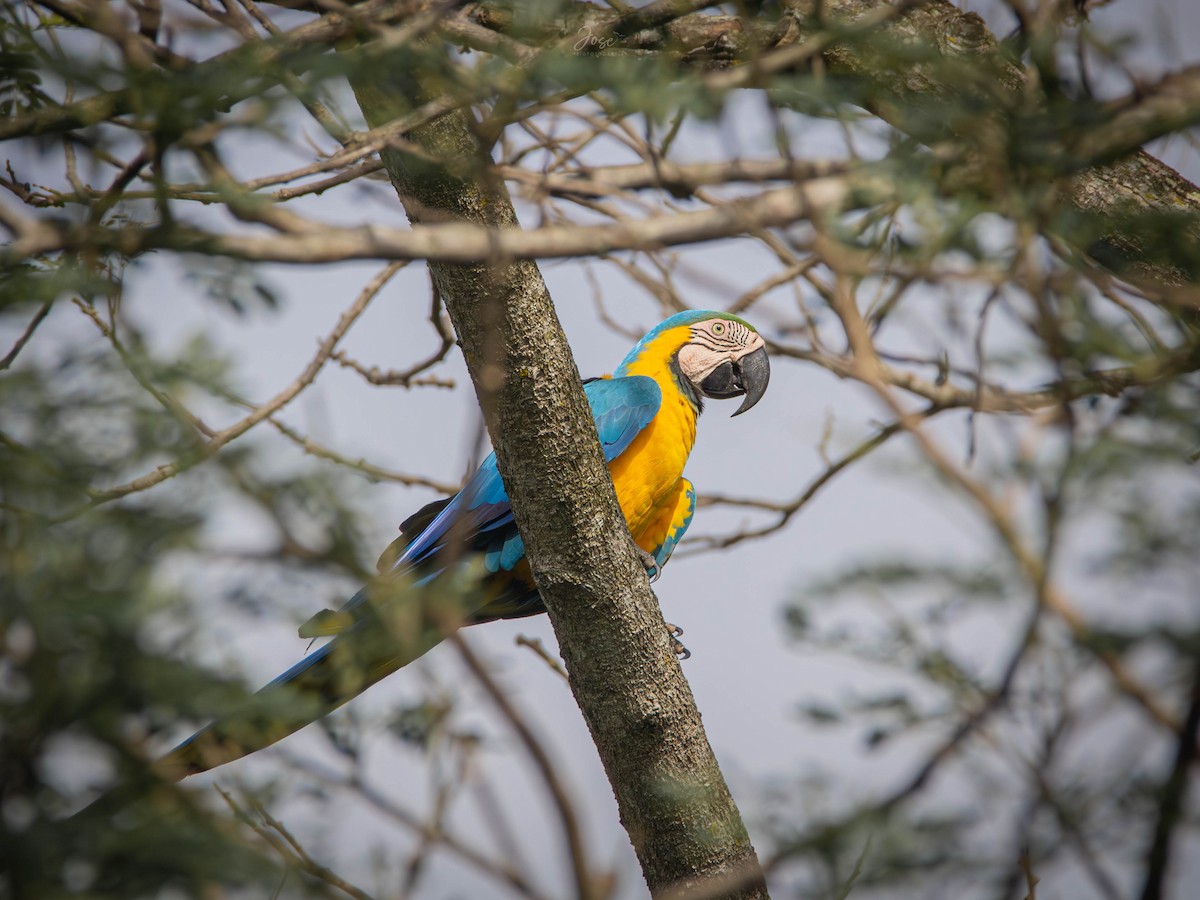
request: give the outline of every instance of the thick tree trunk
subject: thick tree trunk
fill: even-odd
[[[707,896],[766,897],[766,890],[756,855],[708,743],[692,695],[668,643],[663,620],[621,516],[574,360],[535,262],[497,259],[479,264],[430,263],[433,278],[454,323],[480,401],[535,576],[560,644],[574,693],[590,729],[618,801],[621,816],[654,896],[697,889]],[[501,228],[519,227],[503,182],[490,174],[490,160],[475,138],[468,114],[455,111],[408,135],[444,165],[435,166],[395,150],[382,156],[411,220],[423,222],[452,219]],[[434,87],[393,77],[354,84],[361,108],[372,126],[385,122],[428,99]]]

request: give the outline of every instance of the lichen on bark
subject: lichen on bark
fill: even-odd
[[[430,263],[431,274],[455,326],[480,401],[533,570],[557,636],[573,690],[595,742],[652,895],[703,887],[709,896],[767,897],[758,859],[707,740],[690,690],[669,645],[661,616],[619,510],[575,364],[536,262],[495,259],[475,264]],[[487,154],[477,141],[467,112],[454,112],[408,134],[441,166],[399,150],[384,151],[384,163],[411,220],[423,222],[451,219],[498,227],[520,227],[503,182],[491,176]],[[391,120],[429,98],[430,88],[412,78],[353,80],[360,106],[372,126]],[[579,893],[588,895],[593,887],[581,883]]]

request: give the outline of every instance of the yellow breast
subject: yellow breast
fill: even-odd
[[[687,459],[694,444],[696,429],[696,411],[680,391],[669,368],[668,361],[688,335],[685,328],[672,330],[653,343],[636,363],[626,367],[626,374],[651,376],[659,385],[663,399],[658,414],[639,434],[625,451],[609,465],[617,496],[633,537],[642,545],[643,533],[659,519],[662,505],[674,502]],[[662,536],[644,535],[657,543]]]

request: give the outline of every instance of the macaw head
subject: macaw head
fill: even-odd
[[[693,310],[675,314],[647,334],[631,352],[617,374],[635,374],[648,357],[667,355],[669,365],[681,387],[691,392],[698,405],[699,398],[726,399],[742,396],[744,400],[732,415],[739,415],[757,404],[766,392],[770,371],[764,340],[748,322],[732,314],[705,310]]]

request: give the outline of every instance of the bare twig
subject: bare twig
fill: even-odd
[[[418,475],[412,475],[382,468],[363,459],[351,459],[328,448],[301,434],[273,417],[267,420],[278,432],[301,448],[305,453],[357,471],[372,481],[392,482],[409,486],[418,486],[427,487],[441,494],[454,494],[460,486],[448,482],[444,482]]]
[[[720,505],[758,509],[778,514],[778,518],[774,523],[757,529],[740,531],[724,536],[701,536],[683,539],[685,544],[694,544],[697,549],[690,549],[678,555],[685,556],[716,549],[724,549],[747,540],[759,539],[780,530],[838,474],[885,443],[896,434],[904,430],[898,422],[886,426],[829,466],[802,491],[794,500],[783,502],[732,497],[718,494],[701,496],[698,501],[700,506]],[[926,417],[936,414],[941,409],[931,408],[921,414]]]
[[[330,786],[351,791],[389,819],[409,831],[442,847],[481,873],[498,881],[531,900],[547,900],[523,874],[506,861],[493,861],[481,853],[478,849],[447,832],[431,830],[417,815],[402,807],[356,773],[350,779],[297,759],[288,757],[290,762],[309,777],[313,777]]]
[[[208,440],[198,445],[193,454],[159,466],[151,472],[118,486],[102,490],[96,489],[89,492],[89,501],[81,508],[70,512],[63,518],[70,518],[98,505],[153,487],[212,456],[221,448],[242,435],[261,422],[270,418],[289,403],[312,383],[352,324],[359,318],[371,301],[391,278],[403,267],[403,263],[393,263],[386,266],[374,277],[340,318],[336,326],[321,343],[315,356],[295,380],[269,401],[255,408],[252,413],[227,428],[212,434]]]
[[[549,653],[540,639],[532,638],[522,634],[515,637],[515,643],[519,646],[527,647],[537,656],[553,671],[561,677],[564,681],[568,679],[567,673],[560,661],[556,659]]]
[[[1147,855],[1141,900],[1158,900],[1165,895],[1165,885],[1174,834],[1184,818],[1193,765],[1200,752],[1200,665],[1196,665],[1193,673],[1182,727],[1179,732],[1173,765],[1160,790],[1157,819]]]
[[[217,785],[216,789],[232,812],[274,849],[291,866],[327,884],[355,900],[372,900],[371,896],[330,869],[316,862],[283,824],[272,816],[260,802],[247,800],[253,815],[241,807],[227,791]]]
[[[34,315],[25,329],[15,342],[10,350],[0,362],[0,371],[8,369],[32,337],[40,324],[45,320],[53,305],[53,301],[47,301],[42,304]]]
[[[925,456],[942,475],[962,489],[981,510],[1038,593],[1039,603],[1043,602],[1063,620],[1084,646],[1088,646],[1109,672],[1115,684],[1160,724],[1175,732],[1179,731],[1180,725],[1175,716],[1134,676],[1117,656],[1108,650],[1093,647],[1086,639],[1089,629],[1080,612],[1051,581],[1041,559],[1028,545],[1010,513],[982,484],[966,475],[933,441],[921,426],[919,417],[904,409],[881,374],[883,366],[875,351],[867,328],[854,302],[847,278],[839,278],[834,310],[841,321],[854,354],[853,365],[858,375],[896,416],[899,422],[914,439]]]
[[[538,770],[555,806],[566,842],[575,882],[576,895],[582,900],[595,897],[597,884],[588,861],[586,846],[572,801],[555,765],[526,721],[459,633],[455,631],[450,633],[447,640],[453,643],[469,669],[514,730]]]

